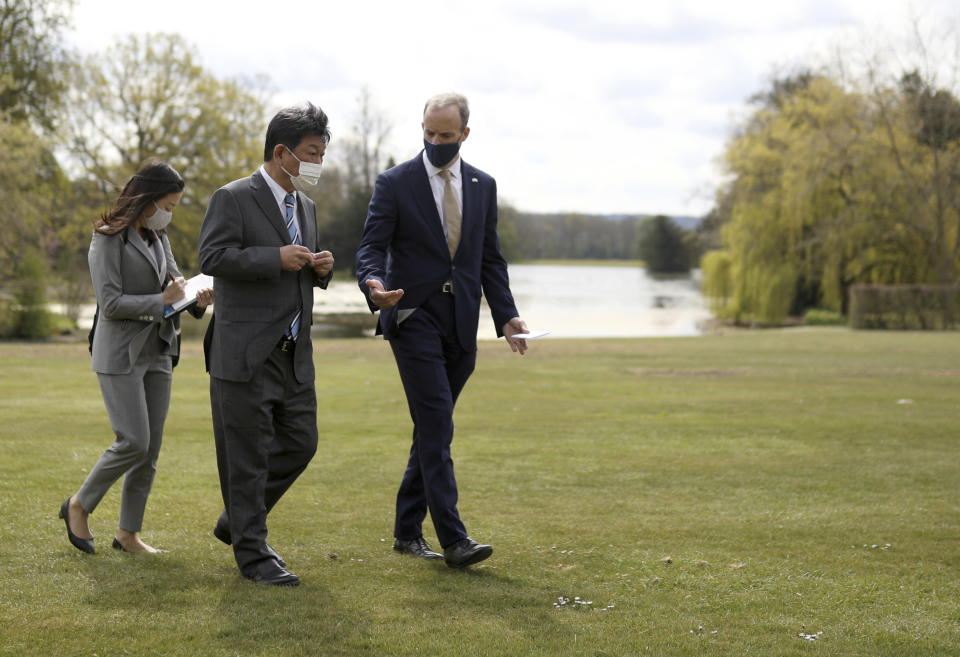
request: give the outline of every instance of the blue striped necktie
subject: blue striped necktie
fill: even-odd
[[[298,224],[295,212],[295,199],[293,193],[288,193],[284,200],[285,217],[288,233],[293,244],[301,244]],[[289,334],[295,341],[299,332],[302,307],[297,311],[289,327]]]
[[[284,200],[286,225],[292,244],[301,244],[298,223],[295,214],[295,198],[293,193],[288,193]]]

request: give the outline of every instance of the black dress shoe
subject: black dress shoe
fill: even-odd
[[[219,540],[229,546],[232,544],[232,538],[229,529],[223,528],[219,521],[215,526],[212,533]]]
[[[266,559],[255,564],[241,574],[246,578],[251,580],[259,584],[263,584],[279,586],[297,586],[301,583],[299,577],[280,566],[275,559]]]
[[[91,554],[95,554],[94,539],[81,538],[75,535],[70,528],[69,517],[69,504],[71,499],[69,496],[63,503],[60,508],[59,514],[59,518],[64,520],[69,541],[73,546],[82,551]]]
[[[443,555],[433,551],[423,537],[410,540],[396,539],[392,549],[403,554],[407,554],[424,559],[431,560],[442,559]]]
[[[224,529],[218,522],[213,531],[213,535],[219,540],[227,545],[232,545],[232,538],[229,529]],[[267,543],[265,546],[268,553],[272,558],[276,560],[281,568],[286,568],[286,561]]]
[[[493,552],[493,546],[478,543],[471,538],[467,537],[445,548],[444,549],[444,558],[447,565],[454,568],[463,568],[487,559]]]

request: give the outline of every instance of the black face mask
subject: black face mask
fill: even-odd
[[[433,144],[424,139],[424,149],[430,162],[435,166],[439,168],[443,167],[453,160],[458,154],[460,147],[460,141],[456,142],[443,144]]]

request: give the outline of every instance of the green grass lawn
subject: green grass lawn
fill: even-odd
[[[113,489],[91,519],[100,552],[90,557],[69,546],[56,513],[60,502],[76,489],[111,437],[85,344],[0,344],[0,656],[292,656],[316,655],[503,656],[933,656],[960,655],[960,359],[960,335],[953,333],[887,333],[828,328],[735,333],[698,338],[614,340],[541,340],[521,359],[500,343],[482,343],[477,371],[461,398],[454,448],[463,516],[473,537],[496,546],[491,560],[462,572],[400,556],[391,551],[392,506],[409,442],[409,417],[388,347],[379,339],[316,342],[321,447],[312,464],[270,517],[270,540],[304,582],[297,589],[262,588],[239,578],[230,551],[209,534],[220,508],[205,377],[198,343],[188,343],[174,382],[174,398],[157,479],[147,512],[144,539],[172,552],[157,556],[122,554],[109,549],[120,491]],[[554,607],[560,596],[593,603]]]

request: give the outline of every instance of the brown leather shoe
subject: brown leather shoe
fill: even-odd
[[[433,551],[423,537],[410,540],[403,540],[397,539],[393,545],[393,549],[398,552],[429,560],[443,559],[443,555]]]

